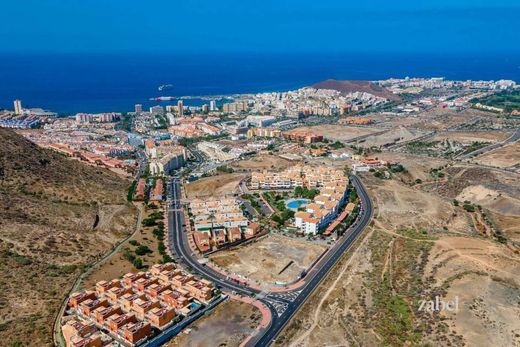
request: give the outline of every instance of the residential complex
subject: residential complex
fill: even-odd
[[[210,229],[217,228],[246,227],[248,223],[248,219],[244,216],[240,207],[241,203],[236,197],[230,196],[223,196],[219,197],[213,196],[212,197],[198,198],[192,199],[190,203],[190,211],[193,217],[195,231],[209,232]]]
[[[347,191],[348,179],[344,177],[339,180],[334,182],[327,182],[321,187],[320,194],[313,199],[313,201],[305,206],[305,211],[298,211],[295,215],[295,225],[303,234],[316,234],[323,229],[336,218],[344,205],[347,197]]]
[[[68,347],[88,347],[115,346],[119,344],[123,346],[138,346],[173,327],[179,322],[211,303],[217,298],[215,288],[211,282],[197,279],[192,275],[178,269],[171,263],[153,265],[150,272],[127,273],[122,279],[116,279],[109,281],[101,281],[96,284],[95,290],[90,290],[74,293],[69,297],[67,314],[62,320],[62,332]]]
[[[256,223],[250,222],[244,215],[241,208],[241,203],[237,198],[231,196],[196,198],[191,200],[189,211],[194,230],[193,235],[193,239],[197,247],[202,253],[229,243],[233,243],[254,237],[260,232],[260,226]]]
[[[145,141],[145,152],[149,160],[149,173],[155,176],[168,174],[172,171],[180,168],[185,165],[187,156],[185,147],[177,145],[172,141],[157,141],[158,145],[152,140]]]
[[[271,172],[266,170],[262,172],[253,172],[251,176],[251,189],[277,190],[278,189],[290,189],[298,187],[305,187],[310,188],[323,187],[328,183],[347,180],[347,178],[341,170],[332,169],[325,167],[313,167],[302,165],[297,165],[280,172]]]

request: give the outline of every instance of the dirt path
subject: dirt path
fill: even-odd
[[[64,300],[61,307],[55,320],[54,327],[54,345],[60,347],[64,347],[65,343],[61,335],[61,329],[60,322],[66,307],[67,301],[70,294],[78,290],[81,285],[82,281],[95,269],[108,259],[115,253],[118,252],[124,243],[135,235],[140,229],[142,222],[144,211],[144,207],[141,205],[133,205],[137,207],[138,215],[136,225],[133,232],[128,236],[124,239],[119,242],[115,247],[101,258],[89,267],[77,278]]]
[[[367,242],[370,238],[373,232],[373,228],[369,233],[364,236],[363,240],[356,248],[356,249],[348,260],[343,266],[335,281],[331,285],[322,297],[314,312],[313,321],[312,325],[306,330],[306,332],[293,342],[290,346],[293,347],[297,347],[306,339],[311,335],[313,331],[318,325],[320,321],[319,318],[322,308],[325,302],[330,295],[335,289],[338,283],[343,279],[343,275],[349,270],[349,266],[356,257],[362,247],[366,245]],[[358,341],[355,342],[359,345]]]

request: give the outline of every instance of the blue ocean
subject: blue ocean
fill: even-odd
[[[41,107],[64,115],[86,112],[131,111],[136,102],[148,107],[159,103],[149,102],[149,98],[164,96],[197,96],[274,91],[283,91],[307,86],[325,79],[355,79],[372,80],[396,77],[443,77],[460,80],[473,79],[510,79],[520,82],[520,55],[497,54],[469,55],[416,54],[412,55],[396,54],[227,54],[159,54],[155,55],[130,53],[117,55],[83,54],[36,55],[8,54],[0,55],[0,108],[12,109],[12,100],[22,99],[24,107]],[[170,84],[171,88],[159,92],[158,86]],[[163,106],[172,102],[162,102]]]

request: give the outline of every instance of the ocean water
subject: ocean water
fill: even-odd
[[[512,79],[520,83],[520,55],[497,54],[474,55],[456,55],[424,54],[418,55],[374,54],[172,54],[150,55],[129,53],[116,55],[86,54],[33,54],[29,55],[0,54],[0,108],[13,109],[12,100],[21,99],[25,107],[40,107],[64,114],[85,112],[131,111],[137,102],[147,107],[160,103],[147,101],[152,97],[189,95],[196,96],[288,90],[303,87],[328,78],[373,80],[395,77],[445,77],[449,79]],[[158,86],[172,83],[173,88],[160,92]],[[185,104],[200,104],[197,100]],[[172,102],[161,102],[164,106]]]

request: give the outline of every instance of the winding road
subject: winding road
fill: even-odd
[[[283,292],[271,293],[252,288],[243,283],[239,283],[220,273],[200,262],[190,248],[188,237],[184,227],[184,215],[180,200],[180,182],[178,178],[172,178],[169,183],[168,216],[168,240],[170,249],[176,260],[186,266],[191,271],[213,282],[223,290],[236,293],[245,296],[254,297],[268,307],[271,312],[272,319],[269,326],[262,330],[248,341],[246,346],[268,346],[275,342],[277,337],[309,297],[339,260],[352,245],[371,220],[373,208],[372,203],[361,181],[354,175],[351,180],[361,200],[361,206],[359,215],[355,222],[345,232],[329,250],[305,276],[303,285],[299,288]]]

